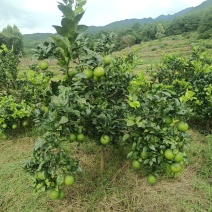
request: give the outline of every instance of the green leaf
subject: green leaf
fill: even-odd
[[[125,134],[122,139],[124,141],[125,141],[131,136],[129,134]]]
[[[34,146],[35,151],[42,147],[45,140],[44,139],[39,137],[36,141],[35,144],[35,148]]]
[[[59,122],[59,124],[63,124],[68,122],[68,118],[64,116],[62,116]]]
[[[58,34],[65,37],[68,33],[65,28],[64,28],[60,26],[53,25],[53,26]]]
[[[77,5],[77,7],[81,7],[81,8],[85,5],[87,1],[85,0],[78,0]]]
[[[134,152],[132,151],[128,153],[127,158],[133,157],[132,156]]]
[[[66,31],[66,33],[70,33],[74,34],[75,28],[75,24],[73,20],[67,18],[63,18],[61,21],[62,28],[63,27]]]
[[[145,125],[143,121],[139,122],[137,124],[138,127],[145,128]],[[146,131],[145,129],[145,132],[148,132],[148,130]]]
[[[127,126],[133,126],[135,123],[135,121],[131,119],[125,119],[126,123],[127,121]]]
[[[83,73],[79,73],[74,76],[78,79],[88,78],[87,77],[84,73]]]
[[[140,107],[140,103],[137,101],[133,101],[135,102],[130,102],[129,105],[134,108]]]
[[[86,108],[86,114],[89,115],[91,114],[91,112],[90,108]]]
[[[83,16],[84,14],[84,12],[80,13],[73,18],[75,19],[73,19],[76,25],[77,25]],[[80,26],[80,25],[79,24],[79,26]],[[84,24],[84,26],[85,26],[85,25]]]
[[[59,186],[63,184],[64,182],[64,176],[63,175],[59,175],[58,177],[57,175],[56,183],[57,181],[57,185],[59,185]]]
[[[58,47],[59,46],[61,49],[65,50],[66,48],[68,50],[69,47],[67,43],[63,41],[65,40],[60,38],[59,38],[56,36],[52,36],[53,41],[54,39],[55,45],[56,43]]]
[[[137,125],[141,119],[141,116],[137,116],[136,119],[135,118]]]
[[[149,146],[150,149],[156,151],[155,146],[151,144]]]
[[[74,12],[71,7],[61,4],[59,5],[58,6],[59,10],[63,13],[64,17],[69,18],[73,18],[75,14],[74,13]]]

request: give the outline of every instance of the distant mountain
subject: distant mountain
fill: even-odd
[[[154,19],[152,18],[134,19],[136,18],[131,19],[127,19],[119,21],[114,22],[104,26],[89,26],[88,30],[87,28],[88,33],[93,33],[93,34],[97,33],[102,30],[103,31],[111,31],[123,28],[131,27],[133,24],[138,23],[143,24],[156,22],[163,21],[170,21],[176,18],[186,14],[193,11],[203,9],[209,7],[207,6],[212,6],[212,0],[208,0],[195,7],[190,7],[176,13],[172,15],[161,15]]]
[[[155,20],[151,18],[136,19],[134,18],[130,19],[127,19],[119,21],[114,22],[109,24],[105,26],[89,26],[89,28],[87,30],[88,33],[97,33],[102,30],[105,31],[109,31],[118,30],[116,29],[131,27],[133,24],[138,23],[142,24],[151,23]]]
[[[27,41],[25,42],[33,40],[34,41],[46,40],[54,34],[51,33],[35,33],[31,34],[24,34],[23,37],[24,41]]]
[[[161,15],[154,19],[150,17],[148,18],[139,19],[135,19],[135,18],[118,21],[111,23],[105,26],[89,26],[87,30],[88,33],[92,33],[95,34],[101,31],[112,31],[123,28],[128,28],[132,26],[132,25],[136,23],[145,24],[149,24],[155,22],[166,21],[170,21],[183,15],[185,15],[197,10],[201,10],[207,8],[212,5],[212,0],[207,0],[195,7],[190,7],[176,13],[172,15]],[[42,43],[47,40],[48,40],[52,39],[50,37],[54,34],[50,33],[35,33],[33,34],[27,34],[23,35],[24,46],[27,48],[32,48],[39,44],[40,43]]]
[[[154,19],[152,20],[154,21],[158,21],[156,22],[161,21],[169,21],[181,16],[182,15],[183,15],[191,11],[192,11],[193,7],[189,7],[191,8],[187,8],[183,10],[172,15],[168,14],[169,15],[161,15]]]

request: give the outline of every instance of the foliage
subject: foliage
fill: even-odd
[[[132,46],[135,42],[135,37],[131,35],[126,35],[122,37],[121,40],[124,44],[124,45],[128,47]]]
[[[37,55],[39,60],[43,60],[49,58],[53,56],[56,56],[56,46],[54,42],[50,42],[46,41],[44,43],[37,46],[35,51],[35,55]]]
[[[0,34],[0,47],[3,43],[4,44],[10,49],[14,48],[13,49],[15,54],[18,55],[18,54],[23,52],[23,40],[22,35],[19,30],[17,26],[15,24],[13,27],[9,25],[5,28],[4,28]]]
[[[9,50],[6,45],[2,44],[0,48],[0,86],[1,88],[0,95],[6,95],[11,93],[10,90],[11,89],[17,88],[16,79],[17,79],[18,69],[17,67],[20,61],[20,60],[19,56],[14,53],[13,49]]]
[[[47,76],[48,72],[46,73],[39,72],[31,70],[27,70],[23,75],[19,76],[18,80],[17,80],[19,89],[18,92],[21,90],[22,91],[20,95],[20,93],[16,93],[16,95],[20,100],[20,98],[25,100],[29,104],[34,104],[34,105],[41,102],[45,104],[46,103],[50,100],[49,99],[48,95],[49,95],[51,91],[50,84],[50,78]]]
[[[19,102],[12,96],[10,95],[6,95],[8,96],[0,97],[0,134],[7,134],[8,131],[11,130],[13,124],[17,124],[17,128],[20,123],[21,125],[20,121],[25,119],[26,120],[32,115],[33,111],[33,107],[29,106],[24,100],[22,100]],[[5,125],[6,127],[2,126]]]
[[[115,47],[114,40],[116,37],[115,33],[108,33],[104,34],[101,34],[100,38],[95,41],[97,42],[94,42],[93,47],[93,51],[97,52],[103,55],[107,55],[112,53]]]
[[[160,38],[164,37],[165,33],[165,30],[162,24],[160,22],[157,26],[157,31],[155,35],[155,37],[158,39],[162,39]]]
[[[200,21],[198,29],[200,35],[198,36],[201,38],[211,38],[212,30],[212,7],[208,8],[207,12],[205,12]]]
[[[200,48],[194,46],[193,51],[191,58],[186,59],[174,54],[169,54],[165,56],[162,62],[159,66],[157,72],[152,72],[153,79],[157,80],[161,83],[168,85],[173,85],[176,91],[182,102],[187,102],[188,105],[193,109],[195,117],[210,122],[212,117],[211,110],[212,105],[211,98],[212,71],[212,63],[210,55],[206,52],[202,52]]]
[[[164,153],[167,149],[171,149],[176,155],[179,152],[184,152],[188,140],[186,132],[180,132],[176,127],[176,123],[180,121],[186,121],[188,116],[191,111],[186,108],[185,105],[180,102],[176,94],[173,90],[173,87],[160,84],[152,84],[149,88],[145,93],[137,93],[137,96],[132,96],[133,103],[137,102],[137,105],[129,114],[126,120],[129,129],[128,138],[129,136],[128,142],[132,143],[132,148],[127,157],[141,162],[146,171],[150,173],[160,173],[162,168],[167,164],[172,164],[173,161],[168,160],[164,157]],[[174,120],[169,124],[167,124],[164,119],[167,116],[172,118]],[[186,157],[185,152],[183,157]]]
[[[53,188],[57,191],[63,185],[64,179],[66,174],[70,174],[74,172],[78,169],[78,162],[75,160],[70,158],[70,155],[66,153],[66,149],[67,145],[62,145],[63,143],[67,144],[67,138],[63,136],[68,134],[68,130],[74,130],[65,126],[68,122],[76,125],[75,120],[79,118],[81,113],[77,109],[80,105],[80,98],[77,94],[77,90],[81,88],[81,83],[77,81],[73,87],[58,87],[59,96],[51,96],[50,110],[45,106],[40,109],[44,111],[44,116],[48,116],[45,123],[49,123],[46,134],[42,138],[38,138],[34,148],[33,154],[27,163],[22,167],[27,171],[34,175],[34,185],[35,191],[42,191]],[[68,75],[70,60],[76,59],[77,55],[74,55],[74,50],[77,50],[75,43],[79,35],[79,33],[84,27],[78,24],[84,13],[82,6],[87,2],[81,0],[74,2],[68,0],[64,0],[63,3],[59,3],[58,7],[64,15],[61,22],[61,26],[54,26],[60,37],[53,36],[54,41],[57,46],[59,64],[66,75]],[[42,173],[46,172],[46,176],[41,179],[36,173],[41,171]],[[38,118],[41,114],[39,109],[35,110]],[[69,101],[69,98],[76,104],[71,105]],[[70,113],[70,117],[68,117],[68,112]],[[76,119],[72,120],[73,116]],[[56,121],[60,118],[59,122]]]
[[[61,138],[60,140],[56,133],[47,133],[42,138],[38,138],[35,143],[35,147],[32,156],[31,160],[25,162],[24,167],[26,169],[33,175],[33,186],[36,192],[41,192],[53,187],[58,191],[61,186],[63,185],[65,176],[69,174],[69,173],[73,173],[77,171],[78,163],[76,160],[70,158],[65,152],[65,150],[61,149]],[[38,172],[44,173],[44,179],[39,178]]]
[[[101,173],[103,173],[105,159],[105,151],[106,145],[111,145],[115,148],[119,148],[124,145],[128,147],[132,144],[132,149],[128,156],[133,159],[140,160],[133,163],[138,165],[136,169],[140,168],[141,159],[138,155],[138,151],[145,151],[149,154],[148,159],[144,160],[144,165],[149,170],[154,171],[160,167],[164,162],[170,163],[171,167],[175,167],[176,163],[172,164],[174,161],[167,161],[162,154],[168,148],[172,149],[175,155],[180,151],[184,151],[185,144],[187,143],[187,134],[180,129],[175,123],[178,122],[189,127],[183,121],[187,120],[188,109],[178,99],[176,93],[172,91],[172,87],[159,84],[151,84],[143,74],[136,75],[132,73],[139,61],[135,54],[131,53],[124,57],[113,57],[107,54],[112,52],[114,45],[112,41],[114,34],[102,35],[96,42],[91,42],[87,36],[82,34],[86,27],[78,24],[84,13],[83,7],[86,1],[82,0],[74,1],[68,0],[64,0],[63,3],[59,3],[58,7],[63,14],[61,22],[61,26],[54,26],[59,36],[53,36],[58,64],[63,72],[63,79],[51,86],[50,101],[40,107],[36,107],[35,112],[36,116],[35,120],[36,126],[46,133],[37,139],[32,156],[23,166],[24,169],[33,175],[33,179],[35,191],[44,191],[48,189],[54,189],[54,191],[60,191],[63,186],[65,177],[74,174],[80,170],[79,163],[76,159],[71,158],[72,152],[71,153],[72,142],[77,141],[79,147],[80,144],[91,140],[95,141],[97,145],[101,145]],[[41,74],[37,74],[33,71],[30,71],[27,76],[27,81],[36,86],[39,92],[38,95],[33,96],[33,92],[29,92],[33,103],[37,103],[45,99],[48,78]],[[171,116],[175,121],[168,126],[164,121],[164,116]],[[155,28],[151,26],[146,32],[155,37]],[[101,141],[103,137],[107,138],[106,143]],[[105,57],[109,58],[106,62]],[[177,164],[179,168],[182,165]]]

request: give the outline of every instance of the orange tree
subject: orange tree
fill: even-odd
[[[101,148],[101,170],[103,173],[104,167],[104,151],[106,144],[117,148],[121,145],[132,145],[132,151],[127,156],[136,160],[139,159],[134,151],[137,147],[141,151],[146,149],[139,143],[144,135],[152,139],[145,139],[148,152],[153,155],[145,164],[154,165],[151,161],[158,160],[160,152],[159,146],[154,146],[149,142],[153,142],[159,138],[161,142],[164,139],[167,144],[160,149],[165,151],[166,147],[173,149],[175,154],[179,151],[183,151],[183,147],[186,142],[186,136],[176,132],[176,127],[173,127],[175,131],[170,134],[171,130],[163,122],[163,116],[170,115],[175,119],[180,115],[182,120],[186,112],[183,108],[180,114],[179,110],[182,106],[175,96],[171,91],[159,86],[151,86],[151,82],[149,84],[142,73],[137,78],[133,73],[135,66],[136,58],[134,54],[130,54],[124,57],[105,58],[110,50],[113,46],[107,45],[104,51],[102,44],[96,45],[101,47],[97,52],[89,48],[89,40],[84,37],[81,33],[86,27],[78,24],[84,13],[82,6],[87,2],[80,0],[74,2],[70,0],[64,0],[63,3],[59,3],[58,7],[63,14],[61,26],[54,26],[59,36],[54,36],[53,38],[56,45],[58,64],[64,76],[63,80],[58,81],[54,86],[48,107],[40,110],[36,109],[36,125],[43,129],[46,133],[37,139],[31,158],[22,167],[33,175],[35,191],[41,191],[50,190],[50,199],[56,199],[64,197],[63,186],[68,184],[72,185],[74,181],[74,177],[77,172],[81,171],[78,161],[72,157],[70,152],[72,143],[76,141],[80,144],[89,140],[94,140]],[[175,142],[171,143],[172,137],[179,134],[176,142],[182,144],[174,146]],[[129,124],[132,118],[137,120],[136,124],[140,124],[137,129],[135,124]],[[162,123],[164,129],[158,130],[158,125]],[[148,109],[150,106],[155,109],[151,111],[151,115]],[[41,110],[45,111],[44,116]],[[160,97],[162,99],[158,105]],[[150,152],[150,150],[154,151],[157,153]]]
[[[130,56],[123,59],[116,58],[105,63],[102,56],[86,47],[86,40],[83,40],[80,33],[86,26],[77,25],[84,13],[82,7],[86,1],[76,1],[74,5],[72,1],[64,1],[64,3],[59,3],[58,8],[62,11],[63,15],[61,26],[54,26],[60,37],[53,36],[54,41],[57,46],[58,64],[63,72],[64,79],[58,82],[54,88],[48,108],[43,116],[42,110],[36,110],[37,117],[35,123],[48,133],[37,139],[32,156],[24,165],[24,169],[30,172],[34,177],[34,186],[36,191],[41,191],[49,189],[59,192],[64,184],[65,177],[70,174],[73,175],[80,170],[78,162],[70,157],[70,149],[71,142],[76,141],[81,143],[90,138],[94,140],[99,144],[106,138],[108,140],[103,145],[111,143],[118,145],[126,126],[124,119],[128,106],[127,100],[128,98],[128,87],[133,75],[131,72],[133,67],[132,62],[132,57]],[[104,157],[102,157],[102,169],[103,171]],[[102,148],[102,156],[104,155],[104,148]],[[124,65],[124,68],[120,69],[120,65]]]
[[[127,157],[132,159],[132,166],[137,170],[156,176],[164,172],[164,167],[179,166],[181,167],[182,163],[186,160],[185,148],[188,142],[188,136],[186,132],[188,129],[186,123],[188,116],[191,111],[184,106],[179,100],[176,93],[173,91],[173,87],[160,84],[149,84],[148,90],[142,92],[135,91],[132,96],[130,96],[129,103],[132,108],[126,120],[129,132],[125,136],[126,141],[132,143],[132,148]],[[186,124],[186,128],[182,125],[182,124]],[[134,164],[138,164],[135,168]]]
[[[194,46],[192,54],[190,58],[183,58],[178,55],[174,54],[169,54],[164,57],[161,64],[158,66],[157,71],[152,73],[153,79],[167,85],[173,85],[177,94],[180,97],[181,101],[187,103],[189,107],[193,109],[193,116],[190,118],[193,120],[197,120],[200,122],[206,123],[208,130],[212,121],[212,109],[211,111],[212,103],[211,95],[212,89],[211,85],[212,83],[212,61],[209,53],[205,52],[200,48]]]

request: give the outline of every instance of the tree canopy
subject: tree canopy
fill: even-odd
[[[14,53],[17,54],[18,54],[23,51],[23,40],[22,35],[17,26],[15,25],[12,26],[8,25],[8,26],[4,28],[0,34],[0,47],[3,43],[4,44],[9,48],[7,49],[13,49]]]

